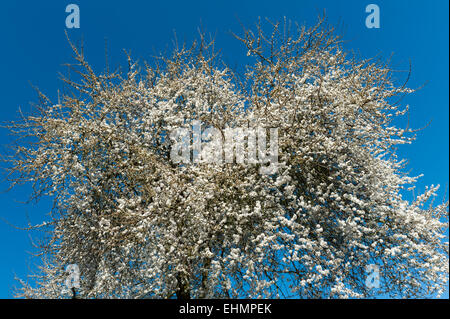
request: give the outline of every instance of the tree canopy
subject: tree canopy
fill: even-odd
[[[236,73],[223,62],[203,35],[190,47],[176,48],[171,56],[159,58],[142,68],[128,56],[128,72],[96,73],[86,60],[82,50],[72,45],[77,64],[71,65],[78,75],[77,79],[63,78],[69,88],[56,104],[40,92],[40,104],[33,113],[8,126],[19,138],[7,160],[11,185],[31,182],[34,191],[31,198],[49,196],[54,199],[51,221],[32,227],[47,233],[46,240],[40,247],[41,265],[30,282],[24,280],[18,296],[30,298],[61,298],[66,276],[65,265],[77,264],[80,271],[80,287],[76,293],[83,298],[330,298],[360,298],[383,294],[393,297],[424,297],[443,292],[448,279],[448,203],[432,204],[438,187],[433,185],[413,200],[406,200],[404,194],[418,180],[404,172],[405,161],[396,157],[396,146],[413,142],[415,130],[397,127],[394,120],[408,113],[408,106],[401,106],[401,97],[414,91],[393,79],[394,71],[386,61],[360,58],[346,52],[341,40],[332,27],[321,20],[312,28],[284,23],[258,24],[254,30],[245,29],[236,38],[243,43],[249,62],[243,75]],[[194,121],[199,121],[202,131],[214,127],[221,142],[227,128],[243,128],[243,139],[249,143],[249,131],[254,128],[277,129],[277,170],[269,174],[261,174],[261,164],[203,161],[211,141],[202,137],[200,161],[190,163],[174,163],[170,155],[173,141],[168,137],[174,129],[191,126]],[[366,265],[379,265],[381,286],[374,290],[366,285]]]

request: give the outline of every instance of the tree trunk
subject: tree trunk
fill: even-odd
[[[185,275],[179,273],[177,277],[177,291],[176,293],[177,299],[183,300],[187,300],[190,299],[190,292],[189,281],[186,277]]]

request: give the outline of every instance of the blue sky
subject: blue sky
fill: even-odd
[[[348,1],[322,0],[308,1],[304,0],[210,1],[140,1],[136,0],[120,1],[3,1],[0,11],[0,32],[2,45],[0,49],[0,93],[1,99],[0,122],[16,120],[18,107],[28,111],[31,102],[38,101],[30,83],[35,85],[51,97],[56,97],[56,90],[62,86],[57,74],[64,71],[63,63],[71,62],[71,52],[65,37],[66,6],[71,3],[79,4],[81,19],[81,28],[67,30],[74,43],[83,38],[87,59],[99,72],[105,67],[105,37],[108,42],[109,63],[111,67],[125,64],[123,49],[130,50],[133,57],[140,60],[148,60],[154,54],[169,48],[176,32],[179,41],[191,42],[196,36],[198,27],[202,26],[206,31],[216,35],[216,47],[222,49],[222,57],[232,66],[245,62],[245,51],[229,32],[240,32],[240,22],[251,27],[259,17],[279,20],[285,17],[291,20],[312,25],[316,20],[317,15],[325,9],[328,20],[331,24],[341,24],[347,48],[357,50],[364,58],[379,55],[387,57],[394,52],[393,65],[397,70],[407,70],[411,61],[412,71],[409,87],[416,88],[426,83],[424,88],[403,101],[411,106],[410,125],[418,129],[433,121],[427,128],[419,133],[418,138],[413,145],[403,147],[398,151],[401,157],[409,159],[408,167],[412,175],[424,174],[418,185],[418,191],[423,190],[425,185],[441,184],[441,199],[449,182],[449,90],[449,34],[448,0],[419,1],[405,0],[356,0]],[[19,226],[25,226],[28,218],[35,223],[42,220],[49,208],[48,200],[36,205],[20,203],[28,198],[29,189],[24,187],[5,193],[0,193],[0,227],[0,298],[11,298],[11,288],[14,284],[14,274],[23,278],[31,265],[28,252],[32,250],[28,234],[5,223],[2,219]],[[369,3],[376,3],[380,8],[381,28],[368,30],[365,25],[366,14],[365,9]],[[11,140],[6,130],[0,128],[0,145],[6,144]],[[398,73],[399,80],[405,79],[405,73]],[[1,182],[0,189],[5,190],[8,184]]]

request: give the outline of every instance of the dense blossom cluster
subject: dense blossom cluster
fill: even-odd
[[[63,270],[67,264],[79,265],[81,282],[78,296],[85,298],[215,298],[294,297],[307,298],[366,297],[381,293],[396,297],[420,297],[442,292],[448,279],[447,204],[428,205],[438,188],[434,186],[411,202],[401,195],[418,180],[403,173],[404,162],[396,157],[395,146],[413,141],[413,130],[397,128],[392,120],[408,111],[397,103],[396,98],[413,91],[392,81],[392,71],[386,63],[349,57],[332,30],[320,23],[315,28],[290,31],[273,24],[273,33],[265,36],[260,25],[255,32],[248,30],[240,37],[252,61],[242,81],[227,67],[220,64],[207,43],[180,49],[156,67],[147,66],[144,73],[132,61],[126,76],[115,74],[96,75],[77,48],[73,48],[81,68],[80,82],[65,80],[77,94],[66,94],[60,103],[54,104],[45,98],[37,114],[23,117],[25,121],[11,124],[11,129],[21,137],[29,136],[35,139],[29,144],[19,146],[11,159],[11,177],[15,183],[32,181],[36,197],[48,195],[56,199],[50,222],[35,227],[48,231],[48,239],[42,247],[42,265],[31,284],[25,283],[18,296],[34,298],[59,298],[67,275]],[[275,174],[259,174],[259,166],[242,163],[175,163],[170,160],[171,142],[169,135],[174,129],[191,125],[192,121],[200,121],[203,129],[214,127],[221,132],[231,127],[278,128],[278,166]],[[381,285],[377,291],[365,286],[367,264],[379,265]]]

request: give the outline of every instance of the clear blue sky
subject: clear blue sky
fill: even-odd
[[[197,35],[197,27],[202,26],[209,32],[216,34],[217,47],[222,49],[223,58],[232,65],[238,65],[245,57],[245,52],[228,31],[240,32],[240,21],[250,27],[260,16],[278,20],[285,16],[291,20],[312,25],[316,20],[317,15],[325,9],[329,22],[333,24],[342,23],[348,48],[358,50],[362,56],[371,57],[380,54],[387,57],[394,52],[393,66],[406,71],[412,61],[412,73],[409,85],[414,88],[428,82],[423,89],[403,101],[411,106],[411,126],[419,128],[424,126],[432,119],[431,125],[419,134],[417,141],[413,145],[400,148],[399,155],[409,159],[409,168],[413,175],[424,174],[417,188],[422,191],[425,185],[438,184],[442,186],[440,194],[444,194],[449,180],[448,166],[449,162],[449,44],[448,40],[449,24],[447,0],[414,1],[410,0],[355,0],[351,1],[321,0],[312,0],[200,1],[140,1],[136,0],[118,1],[62,1],[2,1],[0,12],[0,33],[1,37],[0,58],[0,93],[1,99],[0,122],[16,120],[19,105],[25,110],[29,109],[30,102],[37,101],[30,82],[52,97],[56,97],[56,90],[61,87],[57,74],[64,71],[63,63],[72,62],[71,53],[64,34],[66,17],[65,6],[71,3],[79,4],[81,14],[81,29],[68,31],[70,36],[75,42],[83,37],[87,58],[97,71],[104,68],[104,41],[108,38],[109,64],[113,67],[126,62],[122,49],[131,50],[133,57],[144,60],[170,46],[175,30],[179,39],[189,42]],[[0,220],[0,298],[12,297],[10,290],[14,283],[14,274],[24,278],[30,261],[27,251],[32,250],[27,233],[13,228]],[[0,217],[20,226],[26,225],[28,216],[34,223],[42,220],[48,210],[48,201],[37,205],[25,205],[19,202],[26,200],[29,190],[25,187],[6,193],[0,193]],[[365,7],[371,3],[378,4],[381,12],[381,29],[368,29],[365,25]],[[0,145],[10,142],[6,131],[0,129]],[[404,74],[399,73],[399,80],[404,79]],[[4,183],[0,184],[2,190],[8,186]]]

